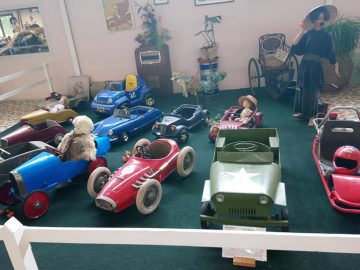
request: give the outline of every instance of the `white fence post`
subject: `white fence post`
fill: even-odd
[[[38,268],[34,257],[32,251],[31,246],[29,242],[23,239],[23,235],[25,228],[15,217],[10,218],[4,225],[4,243],[14,269],[19,270],[37,270]]]
[[[50,93],[54,92],[52,86],[51,79],[48,71],[48,67],[46,63],[45,62],[42,64],[44,71],[44,72],[46,79],[47,83]]]

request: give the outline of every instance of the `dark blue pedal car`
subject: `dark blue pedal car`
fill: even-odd
[[[135,75],[127,75],[122,82],[110,82],[106,83],[105,88],[96,95],[91,105],[92,109],[97,113],[107,114],[112,115],[115,109],[117,109],[123,106],[127,107],[131,107],[142,104],[148,106],[154,106],[155,100],[151,92],[151,88],[139,77]]]
[[[163,113],[158,109],[146,106],[138,106],[131,108],[123,107],[115,110],[113,115],[95,124],[94,127],[93,135],[98,136],[108,136],[112,142],[115,141],[127,142],[131,135],[151,128],[154,123],[158,120],[163,117]]]
[[[198,126],[202,125],[207,126],[210,116],[209,112],[201,106],[188,104],[184,104],[173,110],[171,114],[164,116],[163,120],[159,123],[155,123],[152,129],[152,133],[158,138],[164,138],[162,137],[170,138],[175,140],[179,143],[185,143],[189,140],[189,135],[188,131]]]
[[[3,184],[0,193],[0,202],[4,204],[8,203],[13,204],[20,200],[24,202],[23,207],[25,216],[32,219],[38,218],[45,214],[49,205],[49,201],[47,193],[53,189],[61,185],[66,183],[74,177],[86,172],[90,173],[98,167],[108,165],[104,157],[110,149],[110,142],[108,137],[100,137],[95,139],[95,143],[97,146],[97,159],[94,161],[81,160],[65,161],[61,159],[61,153],[52,147],[48,147],[46,152],[41,153],[14,169],[9,174],[9,180]]]

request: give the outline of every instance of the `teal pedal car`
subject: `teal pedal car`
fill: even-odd
[[[210,170],[210,179],[205,181],[202,197],[200,219],[201,227],[205,229],[210,228],[211,223],[220,224],[254,226],[262,227],[275,226],[282,227],[283,231],[288,231],[288,211],[286,207],[286,201],[285,184],[281,182],[281,172],[279,140],[278,134],[276,129],[260,129],[226,130],[220,130],[215,143],[215,151]]]

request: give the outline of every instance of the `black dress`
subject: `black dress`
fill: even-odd
[[[297,85],[298,89],[295,94],[294,111],[296,113],[302,113],[304,118],[308,119],[315,116],[317,112],[319,90],[324,86],[324,79],[322,67],[320,62],[320,58],[325,58],[329,60],[330,64],[334,64],[337,62],[334,44],[331,36],[324,29],[318,30],[313,29],[304,33],[297,45],[293,45],[290,52],[297,55],[304,55],[299,68]]]

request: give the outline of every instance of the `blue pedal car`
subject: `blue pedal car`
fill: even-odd
[[[151,107],[145,106],[138,106],[131,108],[123,107],[119,109],[115,109],[113,115],[101,121],[94,124],[93,136],[108,136],[112,142],[115,141],[127,142],[130,136],[136,133],[143,131],[147,129],[151,129],[152,125],[158,120],[162,118],[163,114],[160,110]]]
[[[109,115],[113,114],[114,110],[119,108],[123,106],[127,107],[131,107],[142,104],[148,106],[154,106],[155,100],[151,92],[151,88],[145,84],[145,82],[139,77],[135,75],[127,75],[122,82],[110,82],[106,83],[105,88],[96,95],[90,107],[97,113],[109,114]]]
[[[82,160],[64,161],[60,158],[61,153],[54,148],[49,146],[46,152],[43,152],[12,170],[9,174],[10,179],[7,185],[3,185],[1,192],[0,203],[10,202],[14,203],[19,200],[24,201],[23,208],[25,216],[32,219],[38,218],[45,214],[49,205],[48,192],[62,184],[66,183],[74,177],[79,175],[87,171],[91,174],[97,167],[108,165],[104,157],[110,149],[110,142],[108,137],[99,137],[94,140],[97,147],[97,159],[93,161]]]

